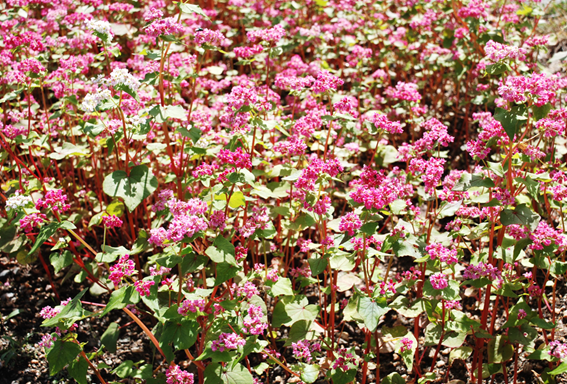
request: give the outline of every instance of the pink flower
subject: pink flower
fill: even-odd
[[[413,345],[413,340],[412,340],[409,338],[405,337],[401,339],[401,341],[402,345],[400,349],[400,353],[411,350]]]
[[[398,122],[394,122],[389,120],[385,114],[379,113],[373,113],[369,116],[367,116],[364,118],[374,124],[376,128],[390,133],[391,134],[399,133],[403,133],[403,129],[402,125]]]
[[[58,189],[47,191],[43,199],[38,199],[36,203],[36,209],[40,210],[43,208],[51,208],[54,212],[59,213],[67,211],[70,207],[70,205],[66,203],[67,199],[67,195],[63,194],[63,191]]]
[[[431,276],[430,277],[430,281],[434,289],[441,290],[447,287],[448,283],[446,277],[443,273],[436,273]]]
[[[439,243],[434,243],[426,247],[426,250],[430,256],[432,260],[438,259],[442,262],[449,264],[454,264],[458,262],[457,253],[457,249],[449,249],[445,247]]]
[[[398,82],[395,88],[389,87],[384,93],[389,97],[395,99],[417,102],[421,101],[421,96],[418,91],[418,84],[412,83]]]
[[[225,39],[224,35],[221,32],[208,29],[204,29],[195,33],[195,43],[198,45],[208,44],[210,45],[217,46],[222,45]]]
[[[135,287],[135,289],[140,295],[141,296],[149,296],[150,294],[150,287],[154,285],[156,283],[153,281],[139,280],[134,283]]]
[[[252,57],[257,54],[261,53],[263,51],[263,47],[260,45],[253,45],[255,46],[247,47],[249,46],[236,47],[234,48],[234,52],[237,58],[241,58],[248,59]]]
[[[41,224],[43,224],[46,219],[46,215],[45,214],[37,213],[33,213],[23,217],[19,222],[20,223],[20,227],[25,233],[29,233],[34,229],[32,228],[37,228],[41,226]]]
[[[558,341],[553,341],[549,344],[550,348],[549,355],[558,359],[563,360],[567,357],[567,344],[562,343]]]
[[[184,300],[178,309],[178,313],[184,316],[185,316],[190,312],[195,313],[199,311],[200,312],[204,312],[205,310],[205,300],[203,299],[199,299],[195,300]]]
[[[264,315],[261,306],[256,306],[251,304],[248,310],[248,316],[244,318],[243,325],[243,331],[249,333],[253,335],[257,335],[262,334],[264,330],[268,328],[268,324],[263,321],[262,319]]]
[[[530,249],[535,250],[542,250],[546,247],[552,245],[557,245],[559,251],[564,251],[567,247],[567,239],[565,235],[559,230],[555,230],[544,221],[542,219],[539,223],[536,229],[530,235],[530,237],[533,242],[529,247]]]
[[[132,276],[135,271],[135,266],[134,261],[130,260],[128,253],[120,258],[118,262],[110,268],[110,272],[109,279],[117,286],[125,276]]]
[[[339,231],[347,231],[350,236],[353,236],[356,230],[357,230],[363,225],[358,215],[353,212],[351,212],[340,218],[341,220],[339,226]]]
[[[292,343],[293,354],[296,359],[305,359],[308,363],[312,361],[312,357],[311,353],[315,351],[320,351],[321,347],[319,343],[312,343],[307,340],[300,340],[300,341]]]
[[[337,90],[338,87],[343,85],[344,81],[338,77],[333,75],[329,72],[325,70],[319,72],[315,81],[312,86],[313,92],[318,94],[326,92],[330,90]]]
[[[166,384],[194,384],[194,374],[187,372],[183,370],[178,366],[173,363],[169,367],[166,372]]]
[[[274,27],[269,29],[261,30],[255,30],[247,32],[247,37],[252,43],[256,43],[260,41],[264,41],[270,43],[276,43],[287,34],[284,28],[279,24]]]
[[[106,228],[121,227],[123,223],[121,219],[114,215],[111,215],[107,216],[103,216],[102,221],[103,219],[103,223]]]
[[[160,19],[155,21],[146,28],[146,32],[148,36],[156,37],[162,35],[174,35],[183,32],[183,27],[178,23],[174,17],[166,17],[168,18]]]
[[[225,349],[235,349],[246,344],[246,342],[243,338],[238,335],[234,333],[221,333],[218,340],[214,340],[211,344],[212,351],[224,352]]]

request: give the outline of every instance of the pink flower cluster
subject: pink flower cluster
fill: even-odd
[[[365,120],[366,120],[374,124],[376,128],[391,133],[389,134],[403,133],[403,128],[401,123],[397,122],[390,121],[385,114],[375,112],[369,115],[365,116]]]
[[[366,209],[374,209],[378,210],[382,209],[398,199],[402,199],[413,195],[413,186],[406,182],[406,176],[400,172],[399,168],[394,168],[390,173],[385,170],[377,171],[369,167],[365,166],[358,180],[352,180],[351,186],[357,188],[348,195],[356,202],[364,205]]]
[[[530,234],[530,238],[533,242],[529,247],[530,249],[535,250],[543,250],[544,248],[553,244],[557,246],[559,251],[564,251],[567,247],[567,237],[559,230],[554,229],[546,222],[542,220],[539,223],[536,229]]]
[[[316,342],[312,343],[307,340],[300,340],[297,342],[292,342],[292,346],[294,357],[299,360],[300,359],[305,359],[306,362],[309,363],[312,361],[312,352],[321,351],[321,344]]]
[[[104,226],[107,228],[121,227],[123,223],[121,219],[115,215],[106,215],[108,216],[103,216],[102,219]]]
[[[324,93],[328,91],[336,90],[345,83],[339,77],[332,75],[329,71],[323,70],[318,73],[318,74],[311,88],[313,92],[317,94]]]
[[[402,345],[400,348],[400,353],[406,352],[411,350],[414,342],[413,341],[413,340],[407,337],[405,337],[401,339],[401,343]]]
[[[218,340],[214,340],[211,344],[211,350],[216,351],[223,352],[228,349],[236,349],[240,346],[245,346],[246,342],[243,338],[238,335],[234,333],[221,333]]]
[[[135,271],[135,266],[134,261],[130,260],[129,255],[127,254],[119,258],[119,260],[114,265],[110,267],[110,272],[109,279],[117,286],[121,281],[124,277],[133,275]]]
[[[147,35],[154,37],[165,35],[175,35],[183,32],[183,27],[178,23],[174,17],[166,17],[168,18],[160,19],[155,21],[146,28]]]
[[[23,217],[19,222],[20,224],[20,228],[26,233],[31,232],[34,228],[38,228],[45,222],[46,218],[46,214],[37,213],[33,213]]]
[[[181,304],[178,309],[178,313],[184,316],[185,316],[190,312],[195,313],[199,311],[200,312],[204,312],[205,310],[205,306],[206,304],[204,299],[198,299],[194,300],[184,300]]]
[[[261,307],[251,304],[248,310],[248,316],[245,317],[243,323],[243,331],[249,333],[253,335],[258,335],[263,334],[264,330],[268,328],[268,324],[263,321],[264,314]]]
[[[476,265],[469,265],[463,273],[463,278],[469,280],[474,280],[486,277],[493,281],[501,280],[501,274],[499,269],[490,264],[481,262]]]
[[[63,194],[62,190],[57,189],[55,190],[50,190],[46,192],[44,198],[37,199],[36,205],[36,209],[40,210],[43,208],[48,208],[52,210],[57,213],[61,213],[66,211],[70,208],[70,204],[66,203],[67,199],[67,195]]]
[[[352,353],[342,347],[338,351],[338,355],[332,367],[334,369],[340,369],[345,372],[351,369],[348,364],[356,366],[358,359],[355,354]]]
[[[548,351],[549,355],[558,359],[563,360],[567,358],[567,344],[565,344],[559,341],[556,340],[549,343],[550,350]]]
[[[225,36],[221,32],[208,29],[204,29],[195,33],[195,43],[198,45],[208,44],[209,45],[216,46],[223,45],[225,40]]]
[[[248,47],[250,46],[235,47],[234,50],[233,50],[237,58],[249,59],[250,58],[262,52],[263,52],[263,47],[260,45],[255,45]]]
[[[209,226],[206,220],[202,217],[205,213],[207,209],[207,204],[198,198],[193,198],[186,202],[180,201],[172,197],[166,202],[161,201],[156,209],[167,206],[172,214],[173,218],[167,230],[162,227],[149,230],[151,235],[148,241],[151,244],[162,247],[166,240],[177,242],[182,240],[186,237],[191,237],[197,232],[206,230]],[[163,198],[170,196],[168,192]]]
[[[154,281],[148,280],[139,280],[134,283],[135,289],[142,297],[145,296],[149,296],[150,294],[150,289],[155,283]]]
[[[173,363],[168,368],[166,372],[166,384],[194,384],[194,374],[187,372],[183,370],[177,365]]]
[[[446,277],[447,276],[442,273],[436,273],[430,276],[430,281],[434,289],[439,290],[446,289],[444,288],[448,287],[448,282]]]
[[[343,232],[345,231],[348,232],[349,236],[354,236],[356,230],[360,229],[362,223],[358,215],[354,212],[350,212],[341,217],[339,226],[339,230]]]
[[[280,41],[287,33],[281,24],[275,25],[275,27],[263,30],[258,30],[248,31],[247,34],[248,39],[253,43],[256,43],[260,41],[264,41],[271,44]]]
[[[398,82],[395,88],[389,87],[386,89],[385,94],[389,97],[394,99],[410,101],[415,102],[419,102],[422,97],[418,90],[418,84],[412,83]]]
[[[433,260],[438,259],[442,262],[444,262],[450,265],[458,263],[457,253],[457,249],[449,249],[445,247],[439,243],[434,243],[426,246],[426,250],[431,258]]]
[[[486,58],[490,61],[496,63],[506,59],[525,61],[527,51],[525,49],[507,45],[501,44],[490,39],[486,44],[484,48],[486,54]]]

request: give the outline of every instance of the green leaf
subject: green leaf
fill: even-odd
[[[223,262],[216,265],[216,272],[215,287],[223,283],[236,276],[241,269],[234,266],[234,265],[227,263]]]
[[[133,375],[134,371],[133,367],[134,363],[132,360],[127,360],[123,362],[110,373],[116,374],[118,377],[123,378],[129,377]]]
[[[389,310],[386,300],[384,299],[379,300],[379,302],[370,298],[366,296],[364,296],[359,299],[358,312],[362,317],[366,326],[370,332],[374,332],[378,324],[380,317],[384,314]]]
[[[208,20],[209,18],[199,6],[194,4],[179,3],[180,10],[185,13],[190,14],[194,14],[194,13],[204,17],[204,18]]]
[[[73,262],[73,255],[70,251],[65,250],[61,254],[57,253],[54,253],[50,254],[50,261],[53,267],[54,267],[54,271],[56,274],[64,268],[72,264]]]
[[[237,191],[232,194],[229,200],[229,205],[232,209],[236,209],[246,204],[246,201],[243,192],[239,191]]]
[[[370,222],[361,226],[360,231],[361,231],[367,235],[370,236],[374,235],[376,232],[376,228],[378,227],[379,223],[380,222]]]
[[[489,341],[488,346],[488,359],[489,363],[503,363],[509,360],[513,357],[514,353],[514,349],[513,345],[509,343],[507,336],[499,335]]]
[[[176,130],[183,136],[189,138],[195,143],[199,140],[202,135],[202,131],[199,129],[195,127],[193,127],[189,130],[188,130],[184,127],[180,127]]]
[[[115,261],[119,258],[129,253],[129,252],[126,248],[122,246],[117,247],[113,247],[106,245],[102,246],[103,253],[98,253],[95,258],[97,262],[111,263]]]
[[[210,257],[211,260],[216,263],[226,263],[230,264],[234,266],[238,266],[235,259],[235,248],[233,244],[228,240],[222,236],[218,235],[213,244],[206,249],[205,254]]]
[[[505,63],[497,63],[495,64],[491,64],[486,66],[486,73],[490,75],[499,75],[504,73],[510,69]]]
[[[64,342],[60,340],[56,340],[53,345],[49,350],[46,355],[46,357],[50,367],[50,377],[61,371],[66,365],[71,363],[75,359],[82,349],[80,345],[76,343],[70,342]]]
[[[323,272],[327,267],[328,262],[327,258],[324,257],[316,258],[313,257],[308,260],[312,274],[312,276],[316,276]]]
[[[119,217],[123,215],[124,211],[124,203],[118,200],[114,200],[107,206],[106,211],[109,215],[114,215]]]
[[[291,282],[289,278],[284,278],[280,277],[276,283],[272,286],[270,293],[273,297],[282,296],[282,295],[287,296],[291,296],[293,295],[293,291]]]
[[[540,107],[539,107],[535,105],[532,106],[533,111],[533,115],[536,121],[538,121],[546,117],[550,111],[552,107],[550,103],[547,103]]]
[[[524,225],[533,231],[537,228],[540,220],[540,216],[524,204],[516,206],[515,210],[505,209],[501,212],[500,220],[503,225],[508,226],[506,225],[517,224]]]
[[[117,309],[122,309],[130,304],[134,305],[138,303],[140,299],[140,297],[134,286],[122,286],[119,290],[113,291],[106,307],[100,316],[104,316],[112,310]]]
[[[301,379],[306,383],[312,383],[316,381],[318,377],[320,369],[321,368],[317,365],[313,365],[303,364],[301,366]]]
[[[129,175],[124,171],[120,170],[106,176],[103,183],[103,189],[106,194],[113,197],[119,197],[123,198],[127,208],[131,212],[146,198],[157,189],[158,185],[157,179],[152,173],[146,165],[139,165],[132,168]]]
[[[200,329],[199,324],[194,320],[186,317],[182,317],[175,321],[168,321],[165,323],[163,331],[159,341],[160,345],[172,343],[176,350],[181,350],[189,348],[194,345],[195,342]]]
[[[119,335],[119,327],[116,322],[112,322],[107,329],[103,334],[101,338],[101,342],[106,348],[110,353],[115,353],[117,349],[117,342]]]
[[[548,322],[536,316],[535,316],[529,321],[533,324],[538,327],[547,330],[555,329],[556,325],[550,322]]]
[[[296,342],[300,340],[313,340],[315,337],[316,331],[312,329],[313,323],[305,320],[301,320],[296,322],[291,326],[288,337],[285,344],[287,346],[291,345],[291,343]]]
[[[548,373],[553,376],[559,375],[563,373],[567,372],[567,362],[562,362],[558,367]]]
[[[253,384],[253,378],[249,371],[240,364],[238,364],[231,369],[229,367],[223,368],[219,363],[210,363],[204,371],[204,384]]]
[[[174,105],[176,106],[167,106],[165,110],[165,115],[166,117],[178,119],[183,121],[187,120],[187,112],[183,107],[179,105]]]
[[[555,358],[550,355],[548,349],[539,349],[527,356],[527,359],[536,360],[553,361]],[[545,347],[545,344],[542,344],[543,347]]]
[[[115,85],[114,88],[119,91],[123,91],[125,92],[136,100],[140,101],[137,93],[136,90],[135,90],[128,86],[124,84],[117,84],[119,85]]]
[[[466,361],[469,358],[472,353],[473,349],[471,347],[465,346],[461,346],[461,347],[453,349],[451,351],[449,355],[449,365],[451,365],[455,359]]]
[[[347,384],[353,382],[354,378],[356,377],[357,369],[349,369],[349,370],[345,372],[340,369],[337,369],[332,371],[333,372],[331,376],[333,384]],[[384,383],[384,381],[381,382]]]
[[[82,357],[78,357],[80,358],[74,360],[69,364],[68,371],[69,375],[75,380],[76,380],[78,384],[88,384],[87,378],[88,366],[88,362]]]
[[[43,320],[42,326],[47,327],[53,327],[57,326],[64,330],[68,329],[68,327],[76,321],[88,317],[91,313],[83,309],[81,305],[80,300],[89,288],[86,288],[82,291],[66,305],[65,305],[57,315],[49,319]]]
[[[65,158],[69,156],[88,156],[88,150],[86,146],[84,147],[75,145],[69,142],[63,142],[62,148],[58,149],[50,154],[49,158],[56,160],[60,160]]]
[[[49,224],[45,225],[41,228],[39,233],[34,244],[28,253],[31,254],[35,253],[43,243],[49,239],[59,228],[68,229],[74,229],[76,228],[72,223],[63,221],[65,222],[53,222]]]
[[[282,325],[292,326],[296,321],[305,320],[312,323],[317,317],[319,312],[319,308],[317,305],[309,304],[309,301],[303,296],[298,296],[296,297],[286,297],[278,301],[274,310],[272,319],[274,327],[278,328]]]
[[[495,186],[494,181],[488,178],[484,178],[484,176],[480,174],[476,174],[464,173],[461,177],[459,181],[457,182],[453,188],[454,191],[466,191],[474,187],[481,187],[490,188]]]
[[[500,108],[496,108],[494,118],[501,123],[510,140],[513,140],[515,135],[518,133],[521,127],[527,119],[525,115],[525,107],[513,107],[510,111]]]
[[[382,379],[381,384],[406,384],[406,381],[402,378],[400,374],[396,372],[390,374]]]

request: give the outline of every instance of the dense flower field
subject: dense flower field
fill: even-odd
[[[546,4],[512,0],[305,0],[202,0],[197,4],[159,0],[7,0],[0,4],[0,179],[0,252],[24,264],[41,263],[50,282],[54,304],[37,310],[43,318],[41,348],[53,375],[64,373],[79,382],[248,384],[280,382],[299,383],[428,383],[459,379],[469,383],[520,382],[520,361],[542,363],[532,379],[551,384],[567,369],[567,346],[563,327],[567,240],[563,204],[567,197],[566,78],[543,67],[556,36],[538,35],[538,25],[545,21]],[[123,324],[143,334],[148,360],[109,366],[102,357],[114,353]],[[89,323],[114,319],[95,345],[83,342]],[[76,296],[68,299],[57,292],[61,284],[73,284]]]

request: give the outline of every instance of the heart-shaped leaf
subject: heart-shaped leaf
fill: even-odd
[[[124,171],[116,171],[105,177],[103,184],[103,189],[106,194],[113,197],[121,197],[129,211],[131,212],[146,198],[157,189],[158,183],[157,179],[152,173],[146,165],[139,165],[132,168],[129,175]]]

